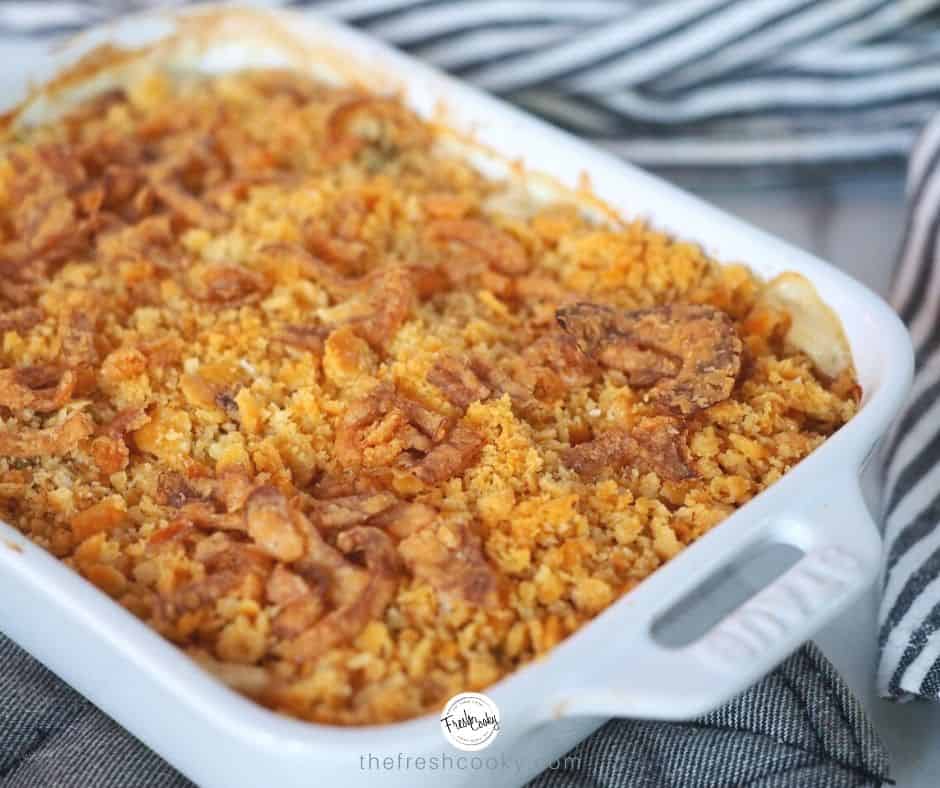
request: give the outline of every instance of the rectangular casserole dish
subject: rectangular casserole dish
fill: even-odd
[[[381,92],[400,91],[412,109],[474,139],[474,162],[494,174],[505,173],[510,160],[549,177],[533,179],[533,188],[585,190],[625,216],[639,213],[657,228],[698,244],[717,260],[742,260],[764,279],[789,270],[805,276],[842,321],[864,396],[859,414],[788,474],[539,661],[529,665],[487,690],[501,710],[501,735],[476,761],[451,748],[443,737],[435,714],[396,724],[350,729],[292,721],[263,709],[218,683],[185,655],[14,529],[0,522],[0,628],[201,786],[311,785],[334,778],[346,785],[468,785],[481,778],[489,785],[520,785],[578,742],[608,715],[684,720],[714,708],[762,676],[845,607],[876,578],[880,559],[880,539],[859,491],[859,472],[901,405],[910,381],[913,360],[906,331],[889,307],[860,284],[815,258],[750,228],[670,186],[353,31],[315,17],[286,12],[206,8],[134,17],[91,31],[31,64],[33,81],[51,80],[102,43],[142,49],[98,69],[79,69],[32,95],[16,119],[28,125],[119,80],[126,64],[142,59],[170,69],[220,71],[255,66],[289,66],[335,80],[358,80]],[[804,557],[698,640],[680,648],[666,648],[651,633],[663,614],[730,565],[772,542],[793,545]],[[393,758],[394,769],[373,768],[369,756]],[[438,768],[416,766],[418,758],[437,759]]]

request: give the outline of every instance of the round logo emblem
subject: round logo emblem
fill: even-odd
[[[491,745],[500,731],[499,710],[495,703],[485,695],[479,693],[465,692],[453,696],[445,705],[440,718],[443,735],[455,748],[465,751],[479,751]]]

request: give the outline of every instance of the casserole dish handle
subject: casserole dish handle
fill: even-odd
[[[771,544],[786,544],[797,548],[804,554],[795,564],[730,613],[697,640],[678,649],[661,644],[653,635],[654,626],[666,611],[656,610],[649,616],[641,638],[612,651],[624,655],[615,680],[586,682],[586,686],[564,690],[546,707],[546,718],[587,715],[673,720],[689,719],[713,710],[763,677],[866,590],[878,574],[881,556],[881,538],[863,497],[856,477],[835,489],[848,491],[837,507],[826,501],[805,514],[772,520],[738,534],[738,548],[708,565],[705,574],[696,573],[681,594],[687,599],[712,577],[750,551]]]

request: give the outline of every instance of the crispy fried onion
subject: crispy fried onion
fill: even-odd
[[[260,578],[269,574],[272,560],[252,545],[232,542],[225,539],[214,541],[207,540],[199,545],[203,553],[197,548],[196,559],[200,560],[205,570],[205,576],[186,583],[176,589],[158,603],[156,610],[158,620],[171,621],[178,615],[208,607],[213,607],[223,596],[235,593],[253,577]]]
[[[603,365],[623,372],[631,385],[650,388],[647,396],[650,401],[686,415],[708,407],[729,397],[740,369],[742,345],[731,319],[721,310],[705,305],[675,304],[627,312],[592,303],[580,303],[557,310],[557,319],[562,328],[574,337],[583,352]]]
[[[335,456],[342,466],[349,468],[363,467],[367,468],[391,466],[401,453],[413,451],[426,454],[446,435],[450,423],[446,417],[399,393],[393,384],[386,382],[378,385],[371,392],[348,407],[338,426],[335,444]]]
[[[316,356],[323,356],[325,341],[330,332],[328,328],[320,325],[311,325],[287,324],[282,329],[278,337],[281,342],[304,351],[310,352]]]
[[[290,548],[277,546],[289,542],[291,526],[284,517],[276,516],[284,513],[268,503],[281,500],[281,494],[273,487],[258,487],[241,471],[225,471],[217,478],[188,478],[177,472],[164,472],[157,482],[157,503],[179,509],[178,518],[200,529],[243,532],[253,537],[257,546],[275,558],[282,558],[282,551]]]
[[[328,593],[328,579],[324,573],[308,572],[306,577],[288,568],[283,564],[277,564],[266,583],[265,595],[268,602],[279,608],[272,621],[272,631],[277,638],[295,638],[316,623],[324,614],[329,604]]]
[[[440,513],[437,509],[429,505],[419,502],[400,501],[369,520],[369,524],[384,530],[397,540],[403,539],[428,526],[434,522]]]
[[[199,485],[198,481],[190,480],[180,472],[174,471],[164,471],[158,478],[156,494],[157,502],[164,506],[180,509],[191,503],[198,502],[204,503],[209,501],[211,493],[205,487],[205,483],[212,483],[209,479],[201,480],[204,485]]]
[[[326,148],[323,155],[327,163],[339,163],[355,156],[366,147],[373,147],[385,153],[393,154],[398,151],[425,144],[429,138],[425,125],[396,99],[366,96],[353,99],[337,106],[330,114],[326,123]]]
[[[59,325],[60,355],[63,364],[72,368],[94,365],[98,361],[99,355],[94,342],[95,330],[95,319],[85,312],[73,311]]]
[[[535,421],[542,421],[547,411],[535,396],[531,381],[524,383],[518,379],[516,364],[513,360],[498,362],[491,362],[475,355],[470,360],[471,367],[475,375],[493,391],[495,396],[508,395],[515,410],[528,419]]]
[[[401,573],[400,560],[390,536],[378,528],[358,525],[338,533],[335,548],[325,541],[316,526],[272,485],[257,486],[245,500],[242,513],[218,513],[184,480],[185,487],[169,494],[182,502],[178,522],[188,521],[199,527],[240,530],[250,536],[254,544],[234,543],[229,536],[217,532],[197,546],[197,558],[206,566],[206,576],[180,588],[160,608],[164,616],[212,605],[222,596],[238,590],[250,574],[266,579],[264,594],[269,603],[278,607],[271,624],[274,635],[283,640],[278,652],[286,658],[298,662],[308,661],[356,636],[369,621],[381,616],[396,592]],[[179,486],[181,479],[167,479],[168,487]],[[170,526],[172,533],[166,541],[170,541],[180,529]],[[200,549],[208,553],[200,559]]]
[[[300,275],[316,281],[339,305],[326,311],[325,324],[317,326],[289,326],[282,337],[285,342],[317,352],[322,351],[322,341],[330,330],[348,325],[377,351],[384,351],[411,314],[418,301],[440,290],[443,283],[442,277],[434,268],[421,264],[392,262],[358,277],[345,276],[333,266],[296,244],[271,244],[261,251],[270,259],[294,266]]]
[[[460,474],[475,463],[479,457],[485,442],[483,436],[466,425],[459,423],[451,431],[445,440],[433,448],[426,456],[421,459],[413,469],[415,476],[426,484],[433,485],[438,484]]]
[[[452,405],[463,410],[478,399],[482,401],[491,396],[509,395],[514,406],[527,416],[533,416],[540,408],[540,403],[534,398],[532,390],[516,379],[502,366],[485,361],[481,357],[473,356],[463,360],[448,355],[439,360],[429,372],[426,379],[439,390]]]
[[[134,224],[111,232],[99,234],[96,240],[96,253],[106,260],[117,260],[126,259],[149,262],[159,269],[173,270],[178,267],[180,256],[175,252],[179,234],[174,231],[170,217],[164,214],[145,217]]]
[[[337,267],[298,244],[277,243],[267,245],[260,250],[262,255],[279,264],[293,266],[300,276],[314,280],[334,299],[339,300],[361,296],[373,289],[380,288],[388,271],[398,269],[406,274],[419,297],[425,298],[445,289],[446,282],[438,271],[432,266],[415,262],[391,262],[360,276],[348,276]]]
[[[380,617],[394,597],[401,573],[399,557],[389,536],[377,528],[360,526],[341,532],[337,538],[337,550],[324,541],[315,527],[303,518],[307,525],[307,554],[293,565],[292,573],[303,580],[308,590],[300,597],[300,584],[285,576],[276,591],[285,590],[285,586],[298,594],[275,619],[273,625],[274,631],[288,637],[298,624],[306,624],[305,628],[283,644],[279,650],[285,658],[298,662],[314,659],[330,649],[347,642],[358,634],[370,620]],[[329,602],[336,607],[321,618],[318,614],[325,610]],[[358,555],[364,566],[349,559]]]
[[[197,132],[188,138],[180,139],[173,153],[144,167],[146,186],[137,193],[134,200],[139,202],[144,214],[152,211],[151,202],[155,200],[163,204],[175,218],[187,224],[214,230],[223,229],[227,223],[225,215],[218,209],[187,189],[186,180],[196,174],[205,174],[208,170],[218,167],[211,139],[203,133]]]
[[[0,331],[24,331],[29,329],[40,323],[43,319],[43,313],[39,308],[28,306],[0,311]]]
[[[541,336],[523,351],[522,357],[531,372],[531,384],[537,393],[541,386],[547,389],[580,387],[588,385],[597,377],[599,370],[595,362],[581,353],[575,338],[564,332],[552,331]],[[546,383],[546,377],[551,377],[551,383]]]
[[[150,180],[149,186],[154,196],[166,206],[172,214],[189,224],[213,230],[224,229],[227,219],[218,209],[188,192],[177,182],[169,179],[154,178]]]
[[[524,274],[529,269],[529,261],[524,247],[513,236],[483,221],[471,219],[439,219],[430,223],[425,231],[425,239],[431,246],[444,247],[457,250],[460,254],[459,264],[447,266],[448,273],[461,278],[467,274],[477,273],[480,266],[508,275]],[[467,267],[468,261],[478,264]]]
[[[328,334],[334,330],[346,326],[378,352],[383,353],[410,316],[417,301],[417,295],[410,273],[402,267],[395,266],[382,269],[364,280],[365,289],[338,305],[324,312],[325,325],[321,327]]]
[[[141,408],[127,408],[117,413],[111,421],[98,429],[98,434],[91,443],[90,454],[101,472],[110,475],[119,471],[126,467],[129,461],[130,449],[127,443],[128,434],[142,427],[150,421],[150,416]]]
[[[400,394],[391,383],[382,383],[367,396],[349,406],[338,428],[334,450],[338,461],[346,468],[408,467],[417,478],[426,484],[436,484],[460,474],[477,460],[484,442],[482,436],[467,425],[457,424],[452,427],[450,419],[415,400]]]
[[[374,493],[364,493],[338,497],[328,500],[316,502],[313,514],[314,519],[319,527],[329,530],[341,530],[367,523],[399,503],[398,497],[388,492],[378,492]]]
[[[240,265],[216,264],[207,264],[193,269],[189,276],[189,293],[197,300],[221,306],[232,306],[255,302],[268,292],[269,285],[265,277],[259,272]]]
[[[182,518],[199,527],[210,529],[249,531],[243,511],[249,499],[257,492],[256,502],[264,501],[267,488],[259,488],[247,471],[238,465],[223,470],[215,477],[196,475],[190,477],[176,471],[164,471],[158,478],[156,493],[157,502],[161,505],[178,509]]]
[[[437,509],[420,501],[402,501],[384,489],[381,484],[367,474],[357,472],[355,476],[323,477],[311,489],[310,516],[319,528],[330,531],[366,524],[383,529],[399,541],[434,521],[438,514]]]
[[[61,260],[82,247],[86,242],[95,224],[95,217],[81,216],[81,205],[74,202],[72,198],[86,178],[86,171],[67,145],[48,144],[39,146],[30,151],[20,151],[9,154],[8,159],[14,171],[8,220],[16,240],[5,243],[0,248],[0,258],[30,263],[38,258],[49,260]]]
[[[76,377],[72,370],[63,370],[54,364],[43,364],[24,368],[0,370],[0,405],[15,411],[29,409],[42,413],[54,411],[64,406],[70,399],[75,389]]]
[[[471,367],[470,362],[451,356],[444,356],[437,360],[426,376],[427,381],[439,389],[448,402],[463,411],[473,402],[486,400],[492,393],[491,389],[484,383],[480,379]]]
[[[27,458],[47,456],[60,456],[68,453],[93,432],[94,426],[91,418],[83,412],[75,411],[69,415],[59,424],[41,429],[26,428],[19,426],[9,427],[0,433],[0,456],[19,458]]]
[[[0,299],[16,307],[27,308],[31,304],[36,303],[51,274],[51,267],[48,261],[44,259],[32,259],[25,263],[21,261],[12,262],[4,256],[6,252],[0,247]]]
[[[588,478],[597,476],[606,469],[617,471],[623,468],[635,469],[641,473],[654,472],[664,480],[679,481],[690,479],[696,475],[685,456],[684,435],[681,422],[674,418],[665,416],[644,417],[628,429],[609,429],[590,441],[567,449],[562,456],[563,463],[580,475]]]
[[[517,413],[530,421],[541,422],[550,416],[550,411],[543,402],[560,398],[570,387],[588,385],[597,373],[597,366],[577,349],[573,339],[559,332],[537,339],[521,356],[499,362],[492,362],[476,355],[462,360],[452,356],[445,356],[438,360],[428,373],[427,380],[441,391],[446,400],[463,411],[475,401],[483,401],[492,396],[508,395]]]
[[[563,398],[569,390],[588,386],[598,376],[600,369],[594,361],[579,350],[578,344],[572,336],[560,331],[552,331],[541,336],[526,348],[513,365],[513,379],[533,398],[541,402],[550,402]]]
[[[418,300],[413,273],[403,266],[390,266],[379,271],[372,280],[369,288],[361,298],[360,303],[364,314],[352,318],[349,322],[354,331],[378,351],[383,351],[408,319]]]
[[[205,500],[191,500],[179,507],[179,518],[189,524],[201,529],[212,531],[237,531],[242,532],[246,530],[244,518],[240,513],[220,511],[213,501]]]
[[[470,523],[450,523],[436,528],[430,527],[421,528],[400,542],[397,548],[407,567],[419,581],[427,582],[437,593],[440,599],[446,604],[452,603],[458,599],[473,605],[492,607],[498,603],[498,588],[497,575],[484,556],[481,538]]]
[[[261,250],[261,254],[275,263],[294,267],[300,276],[316,281],[334,299],[345,299],[360,293],[364,286],[364,277],[348,277],[335,267],[298,244],[283,243],[265,245]]]
[[[244,519],[245,529],[257,546],[273,557],[285,563],[295,561],[305,554],[304,528],[303,516],[289,505],[282,493],[273,486],[265,485],[254,490],[245,502],[244,511]]]

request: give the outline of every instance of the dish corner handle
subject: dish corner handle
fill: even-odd
[[[763,528],[755,529],[744,547],[758,547],[761,541],[790,544],[804,553],[796,563],[725,616],[696,641],[675,649],[657,641],[652,632],[657,615],[651,615],[641,639],[625,645],[622,666],[608,679],[590,679],[579,689],[564,689],[544,705],[546,720],[573,716],[620,717],[685,721],[709,712],[757,682],[854,601],[871,585],[880,570],[881,538],[855,476],[846,485],[839,485],[839,506],[830,499],[821,501],[797,516],[787,515]],[[713,567],[710,576],[737,559],[733,557]]]

